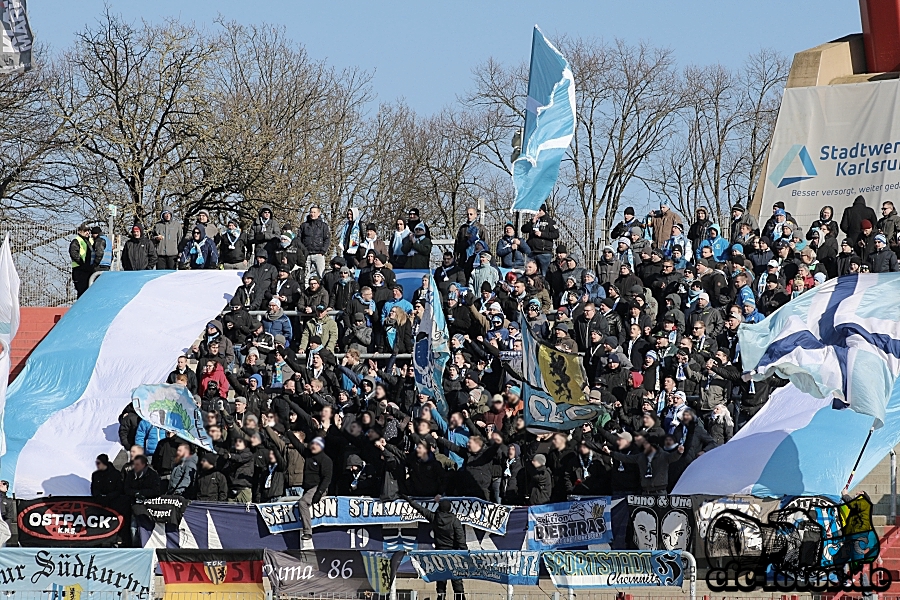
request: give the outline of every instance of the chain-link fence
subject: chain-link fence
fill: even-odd
[[[26,223],[3,221],[0,225],[0,243],[9,233],[12,256],[21,280],[20,295],[20,305],[25,306],[59,306],[71,304],[76,297],[71,281],[71,261],[68,251],[69,244],[75,234],[76,224],[71,224],[30,222]]]

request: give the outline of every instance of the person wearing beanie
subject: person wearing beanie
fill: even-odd
[[[867,219],[863,219],[860,224],[860,232],[856,238],[855,251],[860,257],[864,264],[870,263],[870,258],[876,251],[876,244],[875,242],[876,232],[873,227],[873,223]]]
[[[524,270],[525,264],[532,251],[527,242],[517,235],[516,228],[513,223],[507,222],[504,227],[504,234],[498,241],[496,247],[496,254],[500,261],[501,267],[508,269]]]
[[[368,223],[365,228],[364,237],[360,242],[357,251],[357,266],[363,267],[368,254],[371,251],[377,254],[388,256],[389,252],[387,244],[378,237],[377,226],[373,223]],[[402,238],[399,243],[402,245]]]
[[[468,550],[465,531],[457,516],[452,510],[452,504],[450,500],[442,499],[438,501],[437,511],[431,511],[403,493],[399,495],[407,502],[431,524],[435,550],[460,550],[464,551]],[[451,579],[452,588],[455,598],[465,598],[463,581],[459,579]],[[435,586],[438,599],[444,599],[446,595],[447,581],[438,581]]]
[[[865,198],[859,194],[854,200],[852,205],[844,209],[840,223],[840,229],[852,240],[857,240],[859,236],[864,228],[864,222],[868,221],[870,230],[878,220],[874,210],[866,204]]]
[[[680,222],[672,225],[671,235],[666,241],[663,247],[663,254],[665,258],[672,259],[676,247],[680,248],[681,254],[688,257],[693,256],[692,248],[692,244],[689,238],[685,235],[683,226]]]
[[[657,248],[663,248],[666,244],[667,240],[673,235],[673,226],[678,225],[683,228],[683,222],[681,216],[672,210],[669,205],[667,199],[663,198],[660,203],[659,210],[653,211],[648,215],[647,224],[652,228],[653,234],[653,245]]]
[[[525,222],[521,228],[522,234],[527,236],[526,242],[531,251],[530,257],[537,262],[542,276],[545,276],[552,260],[555,241],[559,239],[560,235],[555,220],[546,213],[546,205],[542,205],[538,211],[532,215],[531,219]]]
[[[896,254],[888,247],[888,238],[883,234],[880,233],[874,236],[874,244],[875,250],[870,256],[868,261],[870,265],[872,273],[898,272],[898,262]]]
[[[123,270],[128,271],[138,271],[155,269],[157,264],[158,258],[155,246],[145,234],[144,226],[136,222],[132,227],[130,231],[131,235],[122,247],[121,254],[121,261]],[[85,233],[89,236],[89,229],[85,228]],[[70,245],[70,255],[72,249]]]
[[[732,206],[730,231],[732,240],[737,239],[741,233],[741,225],[748,224],[751,234],[759,235],[759,226],[755,217],[747,211],[739,202]]]
[[[303,474],[303,486],[304,492],[298,503],[298,506],[302,524],[302,540],[312,540],[312,520],[310,507],[318,503],[326,495],[332,480],[333,472],[333,464],[331,458],[324,452],[325,442],[323,438],[317,436],[307,444],[303,442],[291,431],[287,430],[285,434],[286,441],[300,453],[305,460]]]
[[[538,453],[534,456],[531,462],[533,469],[530,479],[530,488],[529,505],[537,505],[546,504],[550,502],[552,491],[552,474],[546,466],[547,460],[546,455]]]
[[[758,308],[761,313],[766,316],[771,314],[790,300],[789,296],[776,273],[770,273],[763,277],[765,281],[765,290],[759,295]]]
[[[628,235],[632,228],[637,227],[643,228],[644,224],[639,219],[635,218],[635,211],[633,207],[629,206],[623,210],[623,220],[616,224],[611,233],[611,238],[617,238]]]
[[[123,482],[121,473],[113,466],[107,454],[99,454],[95,461],[96,470],[92,473],[90,490],[92,498],[99,499],[106,505],[113,506],[112,503],[120,499],[122,495],[123,487]]]
[[[427,233],[424,223],[420,222],[413,227],[411,234],[405,237],[401,244],[401,250],[406,257],[403,268],[408,269],[429,269],[430,265],[430,257],[433,247],[433,243],[430,237]]]

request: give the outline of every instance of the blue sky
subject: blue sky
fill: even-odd
[[[470,86],[471,68],[489,57],[508,63],[528,60],[532,27],[536,22],[551,39],[557,34],[610,39],[618,37],[630,42],[646,41],[673,49],[680,64],[719,62],[727,66],[738,66],[748,54],[767,46],[788,55],[861,29],[857,0],[755,0],[751,1],[643,0],[629,2],[548,0],[543,1],[458,0],[454,2],[376,0],[362,3],[355,0],[316,2],[273,0],[238,2],[230,0],[157,0],[153,1],[117,0],[108,2],[111,8],[129,19],[143,19],[154,22],[173,16],[211,29],[217,15],[247,23],[269,22],[284,25],[292,38],[304,44],[313,58],[326,58],[337,67],[358,66],[374,72],[373,88],[381,100],[404,98],[417,111],[428,114],[454,102],[456,95]],[[69,44],[76,32],[97,19],[104,9],[104,0],[44,1],[29,2],[31,27],[41,42],[57,50]]]

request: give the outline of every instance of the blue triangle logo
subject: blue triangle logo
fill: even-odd
[[[817,176],[817,172],[805,145],[794,145],[788,151],[769,176],[769,181],[773,184],[780,188],[813,178]],[[798,156],[806,176],[798,176],[784,177],[787,171]]]

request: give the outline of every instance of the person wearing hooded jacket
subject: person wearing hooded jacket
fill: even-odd
[[[714,260],[720,263],[725,261],[728,257],[729,242],[721,236],[721,231],[720,226],[716,223],[712,223],[707,230],[707,237],[698,246],[695,251],[695,257],[698,261],[701,257],[701,252],[704,247],[711,247]]]
[[[259,209],[258,216],[251,227],[249,236],[250,240],[254,247],[254,252],[260,249],[265,249],[273,260],[274,247],[282,231],[281,225],[275,220],[273,212],[270,206],[264,205]]]
[[[457,516],[452,511],[452,503],[448,500],[442,499],[438,500],[438,511],[432,512],[407,496],[400,495],[405,500],[431,524],[435,549],[440,550],[468,550],[465,531]],[[459,579],[452,579],[451,582],[455,600],[465,600],[463,581]],[[439,581],[436,585],[436,589],[438,600],[444,600],[446,596],[447,581]]]
[[[205,229],[206,235],[209,238],[215,243],[218,241],[219,235],[219,231],[217,226],[211,222],[209,211],[205,209],[200,209],[197,214],[197,219],[195,224],[199,225]]]
[[[192,230],[191,237],[186,240],[179,259],[180,267],[194,270],[209,269],[216,269],[218,265],[218,255],[215,244],[206,235],[204,229],[196,224]]]
[[[268,262],[268,252],[263,248],[258,248],[255,252],[255,263],[246,271],[244,276],[252,275],[256,284],[264,295],[270,294],[274,288],[277,277],[277,270],[275,266]]]
[[[182,222],[174,218],[171,208],[166,207],[162,211],[159,222],[154,225],[152,240],[156,246],[157,258],[156,269],[161,270],[173,270],[177,268],[177,260],[180,253],[179,248],[182,237]]]
[[[862,195],[858,195],[851,206],[844,209],[840,224],[840,228],[847,236],[851,240],[856,240],[860,235],[862,231],[862,221],[867,220],[874,225],[878,220],[873,209],[866,205],[865,199]]]
[[[146,235],[143,225],[136,224],[131,227],[131,236],[124,244],[121,254],[121,259],[123,270],[130,271],[151,270],[155,268],[158,260],[156,250],[154,245]]]

